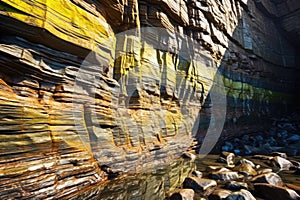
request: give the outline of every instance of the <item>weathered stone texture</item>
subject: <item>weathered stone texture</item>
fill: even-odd
[[[192,131],[202,106],[208,104],[207,97],[213,84],[216,71],[221,73],[228,101],[227,120],[235,119],[253,113],[265,114],[270,113],[276,103],[289,104],[294,85],[295,71],[295,52],[293,47],[279,31],[275,21],[270,18],[281,5],[279,1],[274,4],[269,1],[245,1],[221,0],[217,1],[181,0],[130,0],[124,1],[112,0],[106,1],[84,0],[29,1],[13,0],[2,0],[0,4],[0,174],[0,197],[20,197],[24,198],[38,197],[46,199],[65,197],[93,184],[103,181],[107,178],[97,165],[108,165],[116,171],[134,171],[166,162],[179,156],[192,142],[192,138],[198,131]],[[282,18],[283,28],[289,30],[285,22],[286,18]],[[152,30],[144,27],[158,27]]]

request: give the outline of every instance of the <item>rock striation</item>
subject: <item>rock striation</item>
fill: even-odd
[[[199,0],[133,0],[123,1],[67,0],[45,1],[1,0],[0,5],[0,186],[0,195],[1,199],[12,198],[40,198],[44,199],[65,198],[94,184],[104,182],[108,176],[100,167],[106,165],[116,172],[121,171],[126,172],[149,168],[178,157],[191,145],[194,136],[202,137],[197,131],[201,109],[209,115],[212,106],[209,102],[209,95],[213,87],[223,85],[227,101],[226,121],[235,121],[243,116],[270,114],[273,110],[286,109],[293,101],[293,95],[297,73],[295,48],[280,32],[275,20],[270,17],[268,9],[279,5],[270,1],[244,1],[221,0],[217,1]],[[282,18],[282,27],[288,31],[285,18]]]

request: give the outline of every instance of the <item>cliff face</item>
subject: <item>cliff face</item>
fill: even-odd
[[[97,165],[109,165],[115,170],[132,171],[166,162],[177,157],[190,146],[199,126],[199,111],[211,107],[208,96],[214,82],[223,85],[227,100],[227,112],[226,119],[235,121],[242,116],[269,114],[274,110],[283,109],[291,103],[298,71],[296,64],[296,47],[280,32],[285,31],[293,35],[295,31],[287,22],[298,23],[294,20],[286,20],[288,16],[297,16],[299,9],[294,12],[290,10],[277,15],[276,9],[280,9],[281,1],[236,1],[230,0],[208,1],[186,0],[130,0],[126,1],[64,0],[47,1],[41,0],[1,0],[0,5],[0,136],[1,140],[0,145],[0,197],[42,198],[51,197],[67,197],[77,191],[106,180],[106,176]],[[300,5],[295,0],[293,8]],[[282,108],[278,107],[278,103],[282,103]]]

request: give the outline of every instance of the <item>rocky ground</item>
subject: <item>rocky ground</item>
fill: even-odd
[[[262,154],[269,155],[275,151],[280,151],[285,153],[290,156],[295,156],[300,154],[300,117],[298,113],[293,113],[288,116],[277,118],[272,118],[273,122],[272,126],[269,130],[244,134],[241,136],[229,139],[224,142],[221,148],[223,152],[224,151],[234,152],[237,155],[245,155]]]
[[[203,159],[196,159],[197,169],[191,173],[185,179],[182,185],[174,193],[169,196],[169,200],[178,200],[182,199],[189,200],[202,200],[206,199],[211,200],[251,200],[255,199],[278,200],[295,200],[300,199],[300,157],[289,158],[285,153],[275,152],[270,156],[262,155],[244,156],[246,157],[237,156],[233,153],[223,151],[220,156],[210,155]]]
[[[249,133],[233,138],[227,139],[221,147],[222,151],[219,155],[209,155],[204,158],[200,159],[190,156],[191,159],[195,159],[197,169],[191,173],[184,181],[180,188],[169,196],[170,200],[184,199],[189,200],[199,199],[218,200],[224,199],[229,200],[237,199],[248,200],[256,199],[277,200],[293,200],[300,199],[300,134],[300,117],[298,113],[293,113],[288,116],[277,118],[273,118],[272,128],[265,131]],[[193,155],[190,153],[184,155]]]

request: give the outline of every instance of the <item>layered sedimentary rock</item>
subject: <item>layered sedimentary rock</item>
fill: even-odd
[[[297,43],[298,47],[300,43],[299,37],[300,35],[299,29],[300,31],[300,27],[299,24],[296,19],[299,19],[300,15],[300,11],[299,10],[300,6],[300,2],[296,0],[285,1],[283,0],[271,0],[272,3],[271,3],[267,1],[257,1],[255,2],[259,5],[258,6],[266,15],[271,16],[276,18],[277,23],[281,29],[283,29],[285,33],[287,33],[288,37],[293,43]]]
[[[291,103],[296,74],[295,49],[278,30],[276,23],[264,10],[270,8],[262,2],[222,0],[217,1],[179,0],[148,1],[136,0],[121,1],[67,0],[48,1],[38,0],[2,0],[0,4],[0,131],[1,147],[0,156],[0,197],[35,198],[65,197],[96,183],[106,180],[106,176],[99,166],[106,165],[117,171],[134,171],[144,168],[151,167],[177,157],[190,146],[199,126],[199,112],[202,107],[212,107],[207,97],[210,90],[227,97],[227,120],[233,120],[256,113],[264,115],[279,107],[272,106],[281,103],[286,106]],[[220,117],[225,117],[224,106]],[[214,82],[218,90],[212,90]]]

